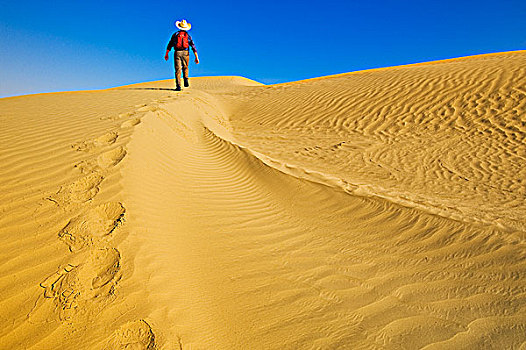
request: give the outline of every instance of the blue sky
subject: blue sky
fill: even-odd
[[[338,73],[484,53],[526,49],[526,0],[474,1],[330,1],[293,1],[289,0],[243,1],[142,1],[128,0],[11,1],[1,0],[0,15],[0,97],[31,93],[104,88],[139,82],[173,78],[173,64],[163,60],[166,45],[175,28],[174,21],[185,17],[193,26],[191,31],[201,59],[201,65],[191,64],[190,76],[225,75],[240,75],[266,83],[285,82]]]

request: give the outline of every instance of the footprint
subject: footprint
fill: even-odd
[[[56,203],[60,206],[67,205],[73,203],[82,203],[92,199],[96,196],[99,191],[99,186],[104,178],[102,175],[94,173],[79,179],[71,184],[66,186],[61,187],[57,193],[46,198]]]
[[[129,116],[133,114],[133,112],[128,112],[130,113],[126,113],[117,115],[110,115],[102,116],[98,119],[101,120],[108,120],[115,121],[120,119],[124,117],[125,116]]]
[[[58,291],[60,282],[67,274],[75,269],[79,265],[69,263],[64,267],[60,268],[59,270],[42,282],[40,284],[41,287],[45,289],[44,292],[44,298],[52,298],[56,297],[59,293]]]
[[[70,220],[64,228],[58,234],[59,238],[65,242],[69,247],[70,251],[77,251],[83,249],[84,247],[93,245],[97,240],[112,233],[119,225],[122,222],[125,210],[121,203],[115,202],[105,203],[92,209],[85,214],[76,217]]]
[[[72,145],[70,146],[76,151],[88,151],[93,148],[93,144],[91,142],[87,141],[81,141],[83,142],[79,142]]]
[[[121,126],[122,129],[129,128],[137,125],[141,122],[140,118],[136,117],[137,118],[133,118],[122,123]]]
[[[126,118],[131,117],[135,115],[135,111],[131,111],[131,112],[122,113],[117,116],[122,119],[122,118]]]
[[[118,133],[116,132],[110,132],[100,136],[93,141],[95,146],[99,146],[98,147],[115,143],[118,137]]]
[[[97,159],[97,162],[100,167],[104,169],[117,165],[124,157],[126,153],[125,149],[121,146],[118,147],[111,150],[101,154]]]
[[[144,105],[137,109],[138,112],[145,112],[150,111],[150,107],[146,105]]]
[[[100,301],[114,293],[115,284],[120,280],[120,254],[118,250],[114,248],[104,248],[92,250],[84,263],[72,263],[65,266],[42,282],[40,285],[44,290],[44,298],[53,298],[58,311],[60,320],[66,320],[70,319],[78,312],[84,310],[86,304],[95,300]]]
[[[128,322],[115,331],[111,339],[105,348],[107,350],[123,350],[127,349],[140,350],[153,350],[156,348],[155,343],[155,336],[149,324],[143,320],[137,320],[139,321]]]
[[[70,146],[77,151],[81,151],[86,152],[90,151],[95,148],[113,144],[117,140],[118,136],[118,132],[109,132],[105,134],[98,137],[93,140],[88,140],[79,142]]]
[[[97,162],[94,160],[83,160],[73,166],[83,174],[85,174],[92,173],[98,169]]]

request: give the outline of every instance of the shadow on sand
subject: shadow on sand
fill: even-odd
[[[123,88],[121,89],[134,90],[162,90],[171,91],[175,91],[175,88]]]

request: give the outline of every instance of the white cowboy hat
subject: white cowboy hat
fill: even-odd
[[[175,24],[178,29],[183,30],[190,30],[191,28],[191,24],[189,23],[184,19],[180,20],[182,21],[176,21]]]

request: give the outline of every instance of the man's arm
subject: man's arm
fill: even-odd
[[[174,33],[171,38],[167,46],[165,56],[165,60],[166,62],[169,58],[169,53],[171,50],[175,45],[175,39],[176,33]]]
[[[188,40],[190,47],[191,47],[193,52],[195,56],[195,63],[198,64],[199,64],[199,60],[196,48],[195,49],[195,45],[190,35],[188,35]]]

